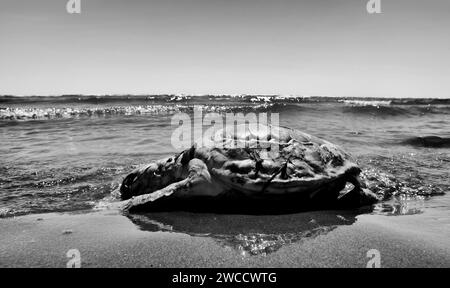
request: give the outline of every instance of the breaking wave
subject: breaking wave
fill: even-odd
[[[202,96],[168,95],[143,96],[139,95],[103,96],[88,96],[70,95],[54,97],[34,96],[30,97],[0,96],[0,120],[21,120],[96,117],[102,117],[136,115],[156,115],[183,112],[190,112],[194,109],[201,109],[205,112],[235,112],[261,112],[269,110],[273,112],[280,112],[303,109],[311,111],[315,109],[348,113],[359,115],[379,116],[383,117],[394,116],[413,116],[429,114],[450,114],[450,99],[372,99],[317,97],[240,95],[206,95]],[[331,103],[335,105],[327,105]]]
[[[262,110],[267,110],[268,108],[275,109],[281,105],[274,104],[261,104],[241,106],[242,105],[204,105],[194,106],[177,104],[175,105],[142,105],[134,106],[88,107],[71,107],[35,108],[10,107],[0,109],[0,120],[21,120],[44,119],[72,118],[91,117],[100,117],[120,115],[150,115],[167,114],[183,112],[187,113],[191,112],[195,109],[200,109],[204,112],[216,112],[220,113],[235,112],[256,112]]]

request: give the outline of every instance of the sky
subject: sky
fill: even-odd
[[[152,0],[81,0],[81,14],[69,14],[66,10],[67,0],[0,0],[0,94],[18,95],[105,94],[277,94],[376,97],[425,97],[450,98],[450,0],[380,0],[382,14],[369,14],[366,9],[367,0]]]

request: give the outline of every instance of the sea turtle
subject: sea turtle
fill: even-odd
[[[278,212],[305,209],[355,207],[375,203],[378,199],[359,178],[360,169],[350,155],[337,146],[327,141],[290,128],[267,125],[237,125],[231,129],[221,129],[210,137],[204,137],[202,141],[174,156],[157,161],[135,170],[124,179],[120,189],[120,197],[125,201],[124,210],[136,209],[157,210],[162,207],[169,208],[233,211],[246,212]],[[347,182],[353,185],[346,186]]]

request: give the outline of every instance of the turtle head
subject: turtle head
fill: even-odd
[[[151,193],[164,187],[174,182],[175,175],[174,174],[174,162],[171,158],[165,159],[167,160],[153,162],[145,167],[138,168],[125,177],[120,188],[121,199],[125,200],[134,196]]]

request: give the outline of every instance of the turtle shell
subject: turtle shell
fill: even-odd
[[[360,170],[352,157],[336,145],[329,142],[300,131],[284,127],[260,125],[239,125],[231,129],[221,129],[209,137],[204,137],[201,143],[197,143],[196,155],[206,163],[213,179],[228,188],[242,192],[247,195],[270,194],[280,194],[304,192],[313,193],[338,182],[341,187],[345,182],[345,178],[347,174],[358,175]]]

